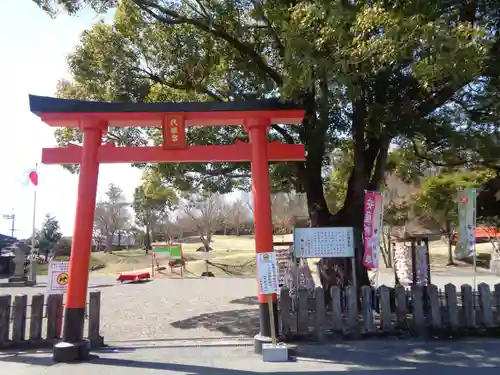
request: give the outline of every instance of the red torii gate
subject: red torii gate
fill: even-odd
[[[30,110],[48,125],[55,127],[77,127],[83,132],[83,146],[71,145],[65,148],[46,148],[42,150],[42,164],[80,164],[78,192],[69,274],[63,332],[63,342],[54,346],[54,360],[63,362],[88,358],[89,344],[83,338],[84,314],[87,294],[88,274],[99,167],[99,163],[208,162],[251,162],[256,253],[273,251],[273,243],[268,161],[301,161],[305,159],[304,145],[267,142],[267,131],[271,124],[301,124],[305,113],[295,104],[269,100],[246,102],[160,103],[111,103],[79,101],[29,95]],[[249,135],[250,143],[238,141],[232,145],[188,146],[185,137],[185,126],[218,126],[222,125],[243,126]],[[117,147],[110,143],[102,145],[102,136],[108,131],[108,126],[129,127],[145,126],[162,128],[164,145],[156,147]],[[260,350],[262,342],[270,341],[271,332],[267,302],[265,296],[259,294],[260,320],[260,334],[255,337],[256,351]],[[277,318],[276,298],[274,294],[273,305]]]

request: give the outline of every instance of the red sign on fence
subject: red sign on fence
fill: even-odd
[[[186,143],[184,117],[180,116],[169,116],[164,118],[163,126],[163,130],[164,148],[184,148],[188,145]]]

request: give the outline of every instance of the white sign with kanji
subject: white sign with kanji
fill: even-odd
[[[277,260],[275,252],[267,252],[265,253],[257,253],[257,269],[259,286],[259,290],[260,294],[271,294],[278,293],[279,288],[278,283],[278,269]]]
[[[318,228],[294,228],[294,251],[297,258],[317,258],[354,257],[354,239],[352,227],[320,227]]]

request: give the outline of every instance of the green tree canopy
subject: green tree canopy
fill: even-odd
[[[327,2],[309,1],[294,3],[275,1],[190,1],[170,2],[129,0],[117,1],[62,1],[37,0],[38,5],[49,11],[61,6],[72,14],[88,4],[100,11],[117,6],[113,25],[100,22],[82,36],[81,43],[69,59],[72,81],[59,83],[59,96],[74,98],[127,101],[187,100],[233,100],[274,96],[300,101],[309,109],[303,127],[275,126],[270,136],[286,142],[304,142],[309,155],[305,164],[275,166],[273,175],[276,188],[298,187],[307,192],[310,208],[321,211],[320,219],[329,217],[322,189],[322,173],[326,156],[343,136],[353,139],[354,162],[343,213],[353,212],[360,221],[362,205],[358,203],[364,190],[380,183],[380,171],[385,165],[389,143],[417,141],[424,145],[428,140],[447,139],[456,130],[445,107],[456,94],[490,72],[496,22],[493,2],[473,3],[481,9],[479,18],[463,2],[406,1],[402,2],[378,1],[353,5],[342,1]],[[247,186],[248,165],[161,165],[156,167],[177,185],[185,187],[201,183],[221,192]],[[231,143],[247,136],[239,128],[192,128],[187,135],[191,143]],[[142,144],[150,137],[159,138],[158,129],[122,129],[116,129],[109,136],[125,144]],[[78,134],[59,133],[60,142],[78,139]]]
[[[51,251],[55,248],[56,244],[62,239],[62,234],[60,230],[60,226],[58,220],[53,216],[46,214],[41,231],[38,232],[36,237],[37,241],[37,245],[36,246],[42,254],[44,254],[46,258]]]
[[[168,209],[173,207],[179,200],[174,190],[163,185],[161,176],[156,175],[152,172],[147,172],[143,177],[141,185],[136,188],[134,192],[134,196],[132,206],[134,210],[136,223],[145,229],[145,244],[146,250],[151,250],[151,231],[153,227],[165,218]]]
[[[422,182],[420,192],[414,196],[414,208],[415,212],[419,217],[423,224],[430,228],[439,230],[448,237],[449,247],[449,264],[453,263],[451,236],[458,223],[458,215],[457,194],[458,190],[468,188],[482,186],[492,175],[488,172],[466,172],[464,173],[453,173],[449,174],[443,173],[429,177]]]
[[[361,227],[363,214],[363,195],[365,190],[378,190],[386,168],[389,146],[393,144],[412,149],[422,159],[436,163],[472,165],[497,162],[494,116],[484,122],[469,112],[494,101],[494,81],[498,80],[500,36],[499,0],[458,1],[406,0],[343,1],[215,0],[33,0],[51,13],[61,7],[72,15],[88,5],[100,12],[115,8],[114,21],[110,25],[100,22],[84,33],[69,61],[71,80],[59,82],[58,96],[68,98],[122,101],[242,100],[274,97],[300,102],[307,110],[302,126],[275,125],[268,136],[286,143],[304,143],[307,151],[306,163],[275,164],[271,168],[273,189],[306,192],[311,219],[315,225],[349,225]],[[164,175],[168,182],[183,190],[198,188],[225,193],[236,188],[248,188],[249,164],[161,164],[146,167]],[[346,140],[351,142],[352,162],[343,207],[333,217],[329,210],[323,188],[329,154]],[[189,128],[187,136],[189,144],[227,144],[247,137],[239,127]],[[159,129],[121,128],[109,131],[108,137],[121,144],[146,144],[151,138],[157,145],[160,141]],[[75,130],[62,130],[56,134],[60,144],[82,139]]]

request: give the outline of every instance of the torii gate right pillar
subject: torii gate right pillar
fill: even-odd
[[[273,251],[272,216],[271,210],[269,170],[267,150],[267,131],[270,126],[270,121],[265,119],[247,119],[244,125],[249,135],[251,146],[251,169],[255,239],[256,253],[270,252]],[[267,343],[271,341],[271,329],[268,302],[266,296],[259,292],[258,297],[259,302],[260,322],[260,332],[255,338],[255,343],[254,347],[256,353],[262,353],[262,344]],[[277,297],[274,293],[272,297],[275,323],[276,331],[278,326]]]

